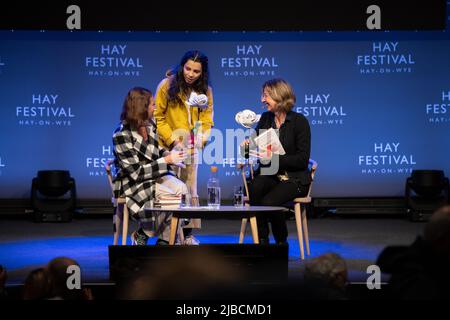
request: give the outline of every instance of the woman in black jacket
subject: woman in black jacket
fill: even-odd
[[[256,154],[260,163],[259,173],[249,185],[250,205],[279,206],[298,197],[306,196],[311,182],[311,176],[308,166],[310,154],[311,134],[308,120],[301,114],[291,111],[297,99],[291,86],[284,79],[273,79],[263,83],[261,100],[266,106],[268,111],[263,113],[256,128],[256,136],[271,128],[278,130],[278,137],[285,151],[284,155],[275,154],[268,150],[261,150]],[[287,243],[287,228],[284,215],[273,215],[257,219],[259,239],[261,244],[269,243],[269,221],[271,224],[272,230],[276,243]],[[254,143],[253,139],[247,142],[251,148]]]

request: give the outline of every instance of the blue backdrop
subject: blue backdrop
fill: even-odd
[[[117,124],[124,96],[132,86],[144,86],[154,91],[168,68],[176,64],[185,50],[196,49],[204,51],[209,58],[214,96],[214,118],[216,126],[225,135],[225,130],[241,128],[234,120],[235,113],[246,108],[262,113],[260,98],[262,82],[274,77],[283,77],[292,84],[297,96],[296,110],[308,118],[312,131],[312,156],[319,164],[313,197],[386,197],[403,195],[405,180],[413,169],[442,169],[450,174],[450,38],[447,32],[381,32],[377,33],[315,32],[278,33],[264,32],[188,32],[17,32],[1,31],[0,36],[0,198],[29,198],[32,179],[40,169],[66,169],[76,179],[78,196],[85,199],[105,198],[111,196],[104,171],[104,163],[112,157],[112,133]],[[233,186],[242,181],[235,165],[238,154],[235,147],[231,156],[224,151],[219,166],[223,197],[230,198]],[[204,198],[209,164],[200,165],[199,194]]]

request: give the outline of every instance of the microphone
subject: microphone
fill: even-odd
[[[245,144],[244,154],[244,158],[247,159],[249,159],[249,144]],[[249,139],[247,138],[249,137],[245,137],[245,140]]]

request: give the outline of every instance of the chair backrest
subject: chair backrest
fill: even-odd
[[[315,175],[317,168],[318,165],[316,161],[312,159],[309,159],[309,166],[311,174],[312,181],[309,187],[307,198],[310,198],[311,196],[312,187],[314,180]]]
[[[110,161],[106,162],[105,168],[106,174],[108,178],[109,185],[111,188],[111,192],[113,191],[114,183],[113,185],[112,179],[111,166],[114,162],[114,160],[108,160]]]
[[[105,165],[105,170],[107,174],[108,181],[110,186],[113,198],[114,198],[114,191],[113,193],[114,186],[111,167],[113,165],[114,161],[115,160],[109,160]]]

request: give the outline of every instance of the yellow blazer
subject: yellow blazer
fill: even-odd
[[[181,93],[178,94],[183,103],[168,101],[168,89],[171,78],[169,77],[162,80],[157,87],[155,100],[156,108],[154,115],[157,125],[157,131],[159,138],[159,143],[164,147],[168,148],[178,137],[176,133],[173,132],[179,129],[183,129],[189,132],[194,128],[196,122],[200,122],[199,132],[202,136],[204,146],[210,134],[210,129],[214,126],[213,119],[213,98],[212,89],[210,86],[207,93],[208,99],[208,107],[200,112],[199,111],[199,107],[191,107],[186,104],[188,97]],[[189,119],[188,107],[190,111],[190,122]]]

